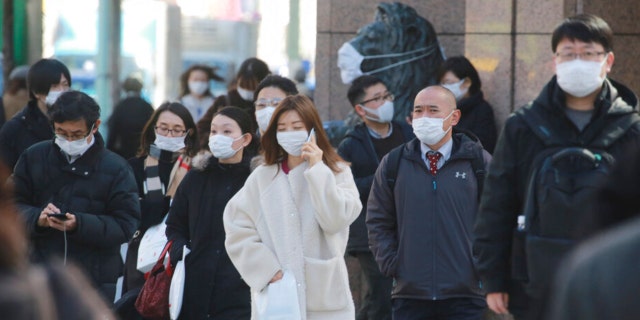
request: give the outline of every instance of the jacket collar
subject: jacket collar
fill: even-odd
[[[40,138],[44,140],[48,139],[54,136],[52,127],[46,115],[41,112],[37,105],[37,100],[30,100],[27,105],[23,110],[21,117],[25,127],[30,131]]]
[[[96,132],[94,135],[95,142],[85,153],[72,163],[68,163],[66,156],[53,140],[52,144],[56,152],[58,160],[62,163],[62,170],[69,173],[81,176],[90,176],[95,170],[95,165],[101,157],[104,150],[104,141],[100,133]]]
[[[479,141],[475,136],[469,135],[466,132],[454,130],[453,132],[452,139],[453,143],[450,157],[448,161],[463,159],[466,159],[470,160],[475,158],[477,154],[477,148],[482,148],[482,147]],[[403,156],[408,159],[417,162],[424,163],[422,160],[421,143],[418,138],[415,138],[405,144],[404,149]]]

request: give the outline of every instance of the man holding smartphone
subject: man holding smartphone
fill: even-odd
[[[124,159],[105,148],[103,140],[98,130],[100,123],[100,108],[92,98],[78,91],[67,91],[60,96],[47,112],[56,138],[35,144],[21,155],[15,167],[14,176],[16,204],[25,222],[32,247],[31,258],[34,262],[45,262],[53,257],[59,257],[77,264],[83,269],[108,302],[113,301],[117,279],[122,273],[123,264],[120,255],[120,245],[128,241],[139,224],[140,214],[137,186],[131,169]]]

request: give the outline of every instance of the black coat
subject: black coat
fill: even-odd
[[[139,97],[128,97],[119,102],[115,107],[111,116],[108,121],[108,127],[107,148],[127,159],[134,157],[140,145],[140,139],[141,133],[146,123],[150,118],[154,111],[153,107],[143,99]]]
[[[26,224],[32,247],[32,260],[37,261],[47,260],[53,256],[62,256],[65,252],[65,236],[63,232],[50,228],[37,227],[37,220],[43,208],[49,203],[53,203],[64,212],[69,212],[75,215],[77,220],[77,229],[66,233],[68,244],[68,258],[80,266],[106,296],[113,298],[116,280],[122,273],[122,259],[120,255],[120,245],[130,239],[139,223],[140,212],[137,190],[131,169],[124,159],[105,148],[100,133],[94,135],[95,143],[87,152],[70,165],[57,145],[51,140],[38,143],[23,153],[16,166],[14,174],[16,202]]]
[[[205,319],[209,314],[212,318],[225,319],[249,319],[251,314],[250,289],[242,279],[230,260],[224,247],[225,235],[222,219],[224,209],[228,201],[244,184],[250,172],[248,161],[237,164],[220,164],[212,155],[206,163],[206,168],[196,168],[199,159],[194,159],[194,167],[183,179],[174,197],[167,222],[167,238],[174,241],[170,255],[173,263],[182,257],[182,248],[185,244],[192,250],[186,258],[185,265],[186,273],[185,288],[181,319]]]
[[[520,116],[511,116],[507,121],[497,143],[491,164],[486,178],[479,212],[474,229],[476,236],[474,251],[479,257],[478,271],[488,292],[507,292],[511,272],[512,234],[517,222],[517,216],[523,212],[525,195],[533,159],[545,148],[544,144],[530,129]],[[603,126],[622,117],[636,113],[638,108],[638,99],[630,89],[609,79],[605,81],[601,95],[596,99],[594,115],[590,122],[581,133],[565,114],[565,93],[558,87],[555,76],[544,88],[540,94],[528,108],[542,108],[547,115],[548,124],[566,140],[566,145],[587,146],[596,137],[608,133],[601,130]],[[640,149],[640,125],[636,124],[606,150],[616,159],[628,148]]]
[[[461,112],[461,117],[456,127],[458,129],[462,129],[470,131],[478,137],[483,146],[489,153],[493,153],[497,137],[497,130],[495,122],[493,110],[490,104],[485,100],[484,100],[482,91],[480,91],[475,94],[467,98],[461,100],[458,104],[458,108]]]
[[[54,136],[53,130],[46,115],[41,112],[37,105],[37,101],[33,100],[28,103],[26,107],[3,125],[0,131],[0,157],[10,169],[13,169],[21,154],[28,148],[38,142],[50,139]]]
[[[367,229],[365,224],[366,206],[374,176],[380,162],[373,145],[371,137],[365,124],[361,123],[353,128],[340,143],[338,150],[339,155],[346,161],[351,163],[351,168],[354,179],[360,195],[360,198],[363,208],[359,216],[350,226],[349,238],[347,248],[348,252],[368,252],[369,250]],[[411,127],[405,123],[392,121],[394,130],[401,130],[405,143],[415,137]]]

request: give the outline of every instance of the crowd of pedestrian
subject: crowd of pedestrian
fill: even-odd
[[[45,59],[13,71],[0,115],[0,249],[0,310],[14,319],[116,319],[142,319],[136,301],[149,276],[140,267],[138,258],[150,248],[140,245],[146,234],[160,229],[168,245],[170,267],[183,262],[185,272],[180,319],[483,319],[509,315],[517,319],[634,319],[633,302],[640,278],[633,275],[639,240],[637,160],[640,154],[639,100],[633,90],[607,77],[614,64],[613,34],[608,24],[596,15],[582,14],[564,19],[552,33],[554,75],[533,101],[515,111],[498,133],[492,106],[485,99],[477,70],[465,56],[449,57],[438,70],[438,84],[422,88],[414,98],[410,121],[394,121],[394,94],[378,76],[366,74],[352,80],[346,98],[361,122],[349,131],[336,149],[332,146],[315,104],[287,77],[272,75],[265,61],[252,57],[243,62],[225,95],[213,96],[209,81],[224,81],[211,66],[193,65],[180,76],[182,91],[177,100],[154,107],[140,95],[144,84],[135,75],[124,80],[124,94],[107,123],[109,135],[106,141],[99,132],[101,109],[92,97],[73,89],[69,69],[57,59]],[[353,276],[363,279],[366,290],[357,305],[348,281]],[[346,256],[357,260],[359,269],[347,269]],[[14,106],[21,96],[29,96],[20,112]]]

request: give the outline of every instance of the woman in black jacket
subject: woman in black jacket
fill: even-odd
[[[440,68],[438,76],[441,85],[450,90],[456,98],[457,102],[457,107],[461,112],[461,117],[455,129],[463,129],[471,132],[479,138],[483,146],[489,153],[493,153],[497,138],[497,130],[492,106],[484,99],[481,87],[481,81],[477,71],[468,59],[462,56],[448,58]]]
[[[253,136],[254,129],[251,116],[237,107],[228,107],[220,110],[214,115],[210,127],[209,147],[213,154],[205,153],[196,157],[193,162],[194,170],[189,172],[177,191],[168,217],[166,234],[169,240],[173,240],[170,256],[173,266],[182,258],[183,245],[191,249],[185,260],[186,275],[183,304],[180,319],[249,319],[251,314],[250,294],[249,289],[231,262],[224,247],[225,235],[222,219],[224,208],[230,198],[242,187],[250,172],[249,163],[252,155],[247,147],[254,141]]]

